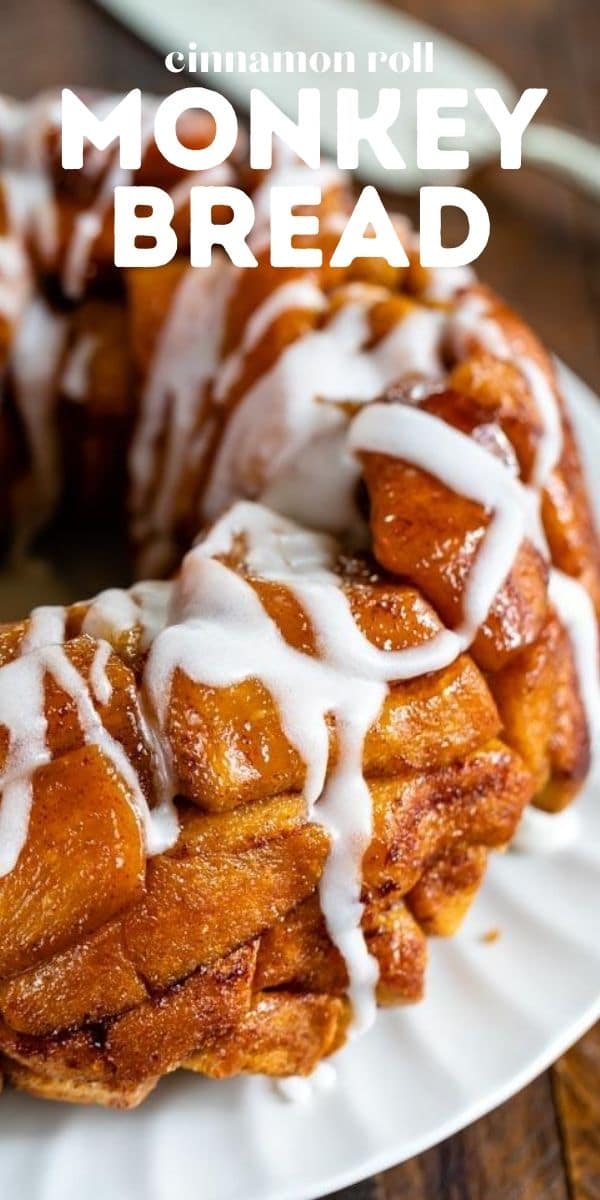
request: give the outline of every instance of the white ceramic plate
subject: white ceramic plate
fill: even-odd
[[[578,802],[579,836],[569,847],[552,854],[495,856],[483,889],[457,938],[432,943],[427,999],[417,1008],[384,1012],[369,1035],[339,1056],[337,1088],[294,1107],[278,1097],[266,1081],[253,1078],[213,1084],[182,1073],[163,1082],[143,1108],[129,1114],[48,1104],[9,1093],[0,1098],[0,1175],[2,1195],[24,1200],[128,1200],[311,1200],[405,1159],[447,1137],[514,1094],[576,1040],[600,1014],[600,779],[595,779]],[[565,380],[588,465],[600,462],[600,406],[590,392],[570,373]],[[486,943],[482,936],[491,928],[501,931],[498,940]],[[600,507],[600,484],[596,468],[596,499]]]

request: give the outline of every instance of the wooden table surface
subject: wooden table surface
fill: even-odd
[[[392,1170],[338,1194],[336,1200],[520,1200],[600,1200],[600,1025],[548,1072],[499,1109],[437,1147]],[[555,352],[600,393],[600,224],[598,208],[578,197],[570,190],[526,168],[517,174],[487,167],[472,184],[490,210],[493,234],[480,264],[481,273],[525,314]],[[600,0],[402,0],[400,7],[454,35],[495,60],[521,88],[541,85],[550,89],[544,115],[600,139]],[[135,85],[166,93],[176,85],[157,56],[85,0],[1,0],[0,89],[24,97],[41,88],[64,83],[120,89]]]

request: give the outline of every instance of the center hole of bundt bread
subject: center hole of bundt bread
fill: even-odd
[[[75,520],[74,514],[65,514],[56,520],[50,528],[25,552],[6,553],[0,564],[0,623],[20,619],[24,613],[40,605],[72,603],[86,596],[93,596],[108,587],[129,586],[132,581],[132,558],[124,521],[113,517],[105,523],[100,518],[84,523]]]

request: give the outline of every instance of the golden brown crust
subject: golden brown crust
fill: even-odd
[[[47,1096],[128,1106],[136,1102],[161,1075],[185,1063],[218,1077],[241,1069],[303,1074],[343,1039],[347,1019],[345,966],[326,933],[316,893],[329,849],[325,830],[308,819],[300,790],[304,780],[275,710],[267,705],[263,719],[255,719],[256,686],[221,690],[217,719],[194,745],[199,764],[209,749],[213,774],[199,770],[202,787],[187,784],[197,776],[180,767],[188,799],[179,803],[180,834],[175,848],[145,863],[140,829],[125,785],[98,747],[83,746],[73,703],[47,675],[45,706],[53,763],[36,772],[30,836],[15,870],[0,881],[0,910],[3,916],[0,968],[0,1049],[15,1085]],[[424,930],[451,933],[468,907],[485,866],[486,849],[508,841],[531,794],[531,777],[515,753],[495,738],[500,724],[490,692],[473,661],[464,656],[449,669],[392,689],[390,702],[366,744],[365,765],[373,803],[374,836],[364,861],[364,933],[381,972],[377,998],[384,1004],[413,1001],[422,994],[426,954]],[[356,564],[344,582],[363,632],[375,642],[393,633],[398,645],[416,644],[437,627],[436,618],[411,589],[356,576]],[[138,676],[113,652],[106,665],[113,692],[109,704],[97,707],[104,724],[137,767],[152,801],[152,763],[140,723]],[[189,731],[211,710],[206,688],[190,683],[182,671],[174,680],[170,708],[179,715],[168,725],[175,763],[189,763]],[[65,655],[86,679],[98,646],[92,638],[78,634],[86,608],[81,606],[68,615]],[[278,587],[268,602],[288,640],[311,652],[311,629]],[[1,641],[7,671],[30,625],[5,628]],[[242,737],[248,763],[255,764],[252,789],[238,788]],[[224,786],[236,807],[219,802]]]
[[[344,1042],[350,1018],[347,966],[327,933],[318,891],[330,847],[324,827],[309,820],[302,794],[307,770],[267,686],[254,676],[229,686],[209,687],[179,666],[170,680],[163,748],[175,771],[180,837],[171,849],[149,860],[130,782],[104,745],[86,737],[73,699],[46,670],[43,685],[49,762],[34,771],[29,837],[13,871],[0,878],[0,1065],[9,1084],[46,1098],[133,1108],[164,1075],[181,1067],[218,1078],[242,1072],[303,1076]],[[428,935],[452,935],[482,882],[489,852],[508,844],[528,801],[554,812],[572,799],[589,769],[589,737],[571,642],[548,596],[548,563],[526,538],[468,654],[440,670],[392,685],[365,739],[362,765],[373,806],[373,837],[363,860],[362,932],[379,969],[379,1004],[416,1002],[423,993]],[[122,515],[126,456],[171,314],[189,273],[182,257],[156,271],[130,271],[118,283],[112,268],[112,215],[106,210],[88,263],[83,302],[67,310],[57,299],[59,266],[79,217],[93,204],[101,179],[59,169],[55,135],[46,140],[60,238],[54,259],[33,252],[46,303],[63,324],[64,344],[52,369],[47,401],[56,418],[59,492],[87,520],[95,504]],[[187,434],[195,453],[184,457],[173,488],[171,528],[146,527],[148,548],[175,552],[195,535],[210,466],[244,397],[298,339],[326,327],[361,288],[368,288],[367,345],[372,349],[411,315],[451,311],[429,295],[430,278],[412,254],[407,269],[362,259],[343,271],[329,265],[337,237],[326,218],[344,216],[352,200],[343,184],[325,191],[320,235],[300,241],[323,250],[323,267],[312,271],[273,268],[261,249],[258,269],[239,273],[226,305],[217,360],[239,352],[238,369],[217,397],[213,380],[203,381]],[[390,651],[416,647],[462,619],[467,580],[493,514],[398,457],[364,452],[359,500],[370,532],[370,554],[338,561],[338,581],[357,627],[374,646]],[[417,379],[421,408],[500,455],[530,484],[544,431],[531,386],[518,364],[524,352],[562,405],[549,357],[526,326],[487,289],[473,285],[470,298],[484,301],[508,349],[499,359],[470,332],[459,352],[449,337],[442,384]],[[93,701],[98,722],[131,763],[150,809],[156,804],[157,745],[148,734],[148,699],[143,683],[147,650],[139,623],[116,632],[107,629],[109,701]],[[563,449],[543,488],[542,515],[553,564],[582,582],[600,607],[600,554],[572,432],[563,411]],[[7,530],[33,463],[11,350],[19,323],[0,320],[0,366],[8,365],[5,401],[0,411],[0,529]],[[318,632],[290,586],[252,573],[233,551],[227,566],[243,575],[287,644],[309,657],[320,655]],[[285,282],[307,279],[319,288],[323,306],[279,310],[249,346],[243,342],[253,315]],[[88,690],[99,642],[85,633],[89,602],[67,610],[64,654]],[[151,469],[136,501],[138,525],[168,469],[173,420],[169,394],[164,418],[151,433]],[[0,629],[0,672],[21,655],[34,625],[29,618]],[[149,147],[135,180],[171,188],[181,178]],[[329,778],[341,754],[339,730],[329,716]],[[194,118],[188,133],[191,145],[205,145],[211,126]],[[408,378],[384,397],[391,404],[412,403]],[[0,725],[0,771],[10,755],[10,732]],[[86,370],[69,383],[69,365],[84,348]],[[236,156],[233,166],[238,183],[255,188]],[[179,235],[188,221],[186,202],[175,219]],[[0,232],[10,232],[0,193]]]

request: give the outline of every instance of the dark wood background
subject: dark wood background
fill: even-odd
[[[600,1200],[600,1026],[549,1071],[499,1109],[441,1145],[396,1168],[338,1194],[336,1200],[520,1200]],[[600,215],[597,207],[544,176],[525,168],[517,174],[489,167],[471,183],[491,212],[492,236],[480,264],[481,273],[527,316],[552,349],[600,393]],[[497,61],[520,87],[541,86],[550,88],[543,115],[600,139],[600,0],[401,0],[399,7],[457,37]],[[24,97],[41,88],[63,83],[121,89],[137,85],[164,93],[175,86],[156,55],[85,0],[0,0],[0,90]]]

